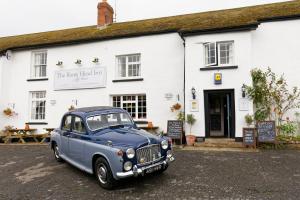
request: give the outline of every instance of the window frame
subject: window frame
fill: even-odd
[[[117,106],[114,106],[114,97],[119,97],[120,99],[120,101],[117,101],[120,103],[120,107],[117,108],[120,108],[126,110],[134,121],[143,121],[147,120],[148,116],[148,111],[147,107],[148,107],[147,99],[147,95],[145,94],[125,94],[123,95],[111,95],[111,104],[114,108],[115,107]],[[132,113],[128,112],[127,109],[124,109],[123,104],[124,102],[127,103],[135,103],[135,109],[134,114],[135,112],[135,117],[132,116]],[[141,108],[144,108],[145,106],[146,111],[144,112],[139,112],[139,97],[143,97],[145,98],[146,106],[142,105]],[[135,98],[135,100],[127,101],[125,101],[122,98],[126,96],[134,96]],[[139,118],[139,113],[147,115],[146,116],[144,119],[143,117]]]
[[[47,70],[48,66],[48,51],[46,50],[40,50],[36,51],[32,51],[31,61],[30,78],[31,79],[43,79],[48,78],[48,74]],[[36,55],[38,54],[42,54],[45,53],[46,55],[45,60],[45,64],[41,64],[41,63],[38,65],[35,63]],[[35,70],[37,66],[40,66],[40,67],[44,66],[45,68],[45,76],[39,76],[35,75]]]
[[[234,48],[234,41],[224,41],[220,42],[217,42],[217,50],[218,66],[223,67],[229,66],[233,66],[235,62],[234,60],[235,56],[233,55],[235,55]],[[221,50],[220,46],[221,44],[225,44],[226,43],[230,43],[232,46],[232,56],[229,55],[229,63],[227,64],[221,64]],[[232,57],[232,63],[230,63],[230,56],[231,58]]]
[[[116,71],[115,75],[116,79],[120,80],[137,79],[142,78],[142,59],[141,53],[134,53],[132,54],[116,55]],[[129,76],[129,67],[130,63],[139,65],[139,71],[138,76]],[[121,72],[120,67],[119,60],[121,57],[125,57],[126,61],[125,62],[125,77],[123,77],[121,76]],[[132,56],[139,56],[139,62],[129,62],[129,57]]]
[[[217,56],[217,51],[216,44],[217,46],[216,42],[206,42],[208,43],[204,43],[204,63],[206,67],[212,66],[216,66],[218,64],[217,61],[218,59],[217,58],[218,54]],[[207,57],[206,58],[206,53],[207,55],[207,56],[209,55],[206,50],[207,47],[210,48],[209,45],[210,45],[213,44],[215,45],[214,51],[215,49],[215,56],[214,54],[215,58],[215,62],[213,63],[209,63],[211,64],[206,63],[206,62],[209,57]],[[208,50],[209,53],[210,50],[209,48]]]
[[[29,94],[29,106],[30,110],[29,113],[29,118],[31,122],[45,122],[46,120],[46,115],[47,99],[47,92],[45,91],[30,91]],[[44,114],[44,119],[33,119],[32,117],[33,111],[32,113],[33,107],[33,101],[44,101],[44,113],[41,114]],[[44,93],[44,97],[42,98],[33,98],[33,94],[36,93],[42,93],[42,92]]]
[[[235,65],[235,52],[234,50],[235,44],[234,40],[229,40],[225,41],[211,42],[203,43],[204,55],[204,66],[209,68],[210,67],[214,66],[215,67],[226,67]],[[221,55],[220,51],[220,45],[226,43],[231,43],[232,45],[232,56],[229,55],[229,57],[232,57],[232,63],[224,64],[220,64],[221,57],[219,56]],[[207,54],[206,47],[207,46],[211,44],[215,44],[215,63],[206,64],[207,59],[206,54]]]

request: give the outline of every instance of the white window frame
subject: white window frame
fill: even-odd
[[[47,102],[46,95],[47,95],[46,91],[30,91],[29,94],[30,95],[29,108],[30,108],[29,115],[30,122],[45,122],[46,120],[46,108]],[[45,103],[44,115],[44,119],[34,119],[32,116],[33,112],[32,114],[33,106],[33,101],[44,101]],[[44,93],[44,97],[43,98],[39,98],[33,97],[34,92],[35,93]]]
[[[147,120],[148,116],[148,111],[147,106],[148,108],[147,95],[145,94],[125,94],[123,95],[111,95],[111,105],[114,106],[114,102],[113,98],[116,97],[120,97],[120,108],[124,109],[123,108],[123,103],[135,103],[136,107],[135,105],[135,117],[133,117],[131,118],[135,121],[143,121]],[[139,104],[139,100],[138,100],[140,96],[145,96],[146,106],[145,105],[146,109],[145,115],[146,113],[146,118],[141,118],[137,117],[139,116],[139,110],[138,112],[139,107],[138,102]],[[135,96],[135,100],[127,101],[123,101],[123,97],[125,96]],[[131,114],[130,112],[129,114]]]
[[[216,42],[207,42],[209,43],[204,43],[204,63],[206,67],[211,66],[217,65],[217,55]],[[213,63],[208,63],[207,61],[209,60],[208,57],[209,59],[210,45],[213,44],[215,45],[215,55],[214,53],[215,58],[215,62]]]
[[[30,77],[32,79],[38,79],[47,78],[48,74],[47,72],[48,62],[48,51],[46,50],[40,50],[38,51],[33,51],[32,54],[31,62]],[[39,54],[46,54],[45,61],[45,63],[36,64],[35,61],[36,55]],[[35,72],[35,68],[39,66],[45,66],[45,74],[46,72],[45,76],[36,75]]]
[[[220,67],[233,66],[235,63],[235,56],[234,45],[234,41],[221,41],[217,42],[208,42],[203,44],[204,46],[204,63],[205,67],[212,67],[210,66]],[[219,64],[221,63],[220,60],[221,59],[220,54],[220,45],[226,43],[231,43],[232,45],[232,63],[224,64]],[[206,48],[211,44],[215,44],[215,63],[210,63],[208,64],[206,63],[208,58]],[[209,52],[209,49],[208,50]]]
[[[218,66],[223,67],[227,66],[231,66],[234,65],[234,56],[235,58],[234,54],[235,56],[234,49],[234,42],[232,41],[224,41],[222,42],[217,42],[218,58]],[[230,53],[229,56],[230,57],[232,57],[232,63],[228,62],[230,63],[225,64],[221,64],[221,50],[220,45],[222,44],[225,44],[230,43],[232,46],[232,56],[230,56]],[[230,62],[230,58],[229,59]]]
[[[142,76],[142,72],[141,57],[142,59],[141,53],[137,53],[133,54],[119,55],[116,56],[116,78],[119,79],[134,79],[141,78]],[[128,76],[129,72],[129,64],[138,64],[139,66],[139,75],[137,76]],[[125,57],[126,61],[125,73],[125,77],[123,77],[122,78],[119,64],[119,60],[121,57]],[[139,56],[139,62],[129,62],[129,57],[132,56]]]

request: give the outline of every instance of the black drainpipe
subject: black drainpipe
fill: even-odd
[[[183,93],[184,91],[184,107],[183,105],[184,113],[185,116],[186,112],[186,87],[185,89],[186,83],[186,41],[183,34],[180,32],[178,32],[179,35],[183,41],[184,51],[184,67],[183,65],[184,69],[184,85],[183,83],[184,88]]]

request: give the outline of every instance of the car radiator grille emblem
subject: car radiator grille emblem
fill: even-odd
[[[143,164],[157,160],[160,156],[161,155],[160,150],[160,146],[158,145],[148,145],[150,146],[143,147],[139,149],[137,149],[137,158],[138,164]]]

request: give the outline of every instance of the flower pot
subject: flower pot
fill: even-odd
[[[194,145],[196,140],[196,136],[192,135],[186,135],[186,142],[188,146],[193,146]]]

